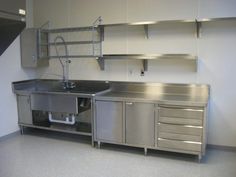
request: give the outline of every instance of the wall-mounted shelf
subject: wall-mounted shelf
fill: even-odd
[[[145,36],[148,40],[149,36],[149,25],[155,25],[171,23],[194,23],[196,27],[196,35],[197,37],[201,36],[199,34],[201,26],[201,22],[196,19],[187,19],[185,20],[168,20],[152,21],[144,21],[140,22],[126,23],[122,23],[108,24],[104,24],[97,26],[100,28],[101,28],[103,32],[105,27],[109,27],[126,26],[143,26],[144,28]]]
[[[204,18],[197,20],[200,22],[205,22],[218,21],[223,21],[236,20],[236,17],[223,17],[221,18]]]
[[[81,27],[60,28],[54,29],[43,29],[41,28],[39,29],[38,46],[39,49],[43,48],[47,48],[48,51],[46,55],[44,53],[43,57],[46,58],[50,59],[59,58],[94,58],[101,57],[102,55],[102,36],[103,32],[99,31],[101,30],[98,26],[101,22],[101,16],[94,21],[93,26]],[[55,51],[57,46],[65,46],[68,50],[67,46],[72,46],[73,44],[73,51],[67,55],[63,54],[59,54]],[[79,50],[79,46],[83,46],[81,45],[86,45],[85,47],[89,53],[84,53],[80,51]],[[80,37],[82,36],[73,36],[76,35],[81,35],[85,34],[80,32],[88,32],[85,40],[81,40]],[[57,37],[60,37],[61,41],[55,41]],[[42,56],[40,52],[39,53],[39,59]],[[45,36],[45,34],[48,38],[44,40]]]
[[[214,21],[219,21],[236,20],[236,17],[214,18],[197,19],[175,20],[148,21],[129,23],[101,24],[101,17],[99,17],[93,24],[92,26],[84,27],[61,28],[57,29],[39,29],[38,45],[39,51],[48,51],[47,54],[39,52],[39,56],[42,56],[42,58],[96,58],[101,70],[105,70],[105,60],[134,59],[138,59],[142,61],[144,71],[148,71],[148,60],[152,59],[157,60],[165,60],[169,59],[174,60],[180,60],[190,62],[192,62],[195,66],[197,72],[198,60],[197,56],[186,54],[109,54],[103,55],[102,50],[102,41],[104,41],[104,28],[110,27],[125,26],[143,26],[146,38],[149,39],[149,25],[157,25],[172,23],[190,23],[195,24],[196,29],[195,33],[197,38],[199,38],[201,34],[201,28],[203,23]],[[77,45],[92,45],[91,49],[92,53],[86,54],[79,53],[73,54],[67,56],[63,55],[56,56],[49,52],[51,47],[56,46],[65,45],[69,45],[67,46],[73,45],[73,47]],[[57,35],[62,35],[65,33],[73,33],[82,32],[84,31],[91,32],[92,39],[88,40],[77,40],[73,38],[73,40],[67,40],[64,42],[57,42],[56,44],[52,41],[49,40],[51,36]],[[94,46],[99,45],[99,50]],[[97,34],[98,38],[94,39]]]
[[[142,60],[143,68],[144,72],[148,70],[148,60],[169,60],[167,59],[174,60],[180,60],[184,61],[191,62],[195,65],[195,70],[197,71],[198,60],[197,56],[195,56],[187,54],[107,54],[100,57],[99,57],[97,61],[99,65],[101,70],[104,70],[105,68],[105,60],[117,60],[132,59]]]

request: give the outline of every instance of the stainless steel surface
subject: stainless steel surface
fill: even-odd
[[[209,86],[198,84],[172,84],[150,83],[105,82],[101,81],[75,81],[77,87],[77,91],[95,89],[92,95],[88,94],[90,99],[95,95],[92,103],[97,102],[94,109],[92,108],[94,119],[92,122],[94,141],[146,148],[196,154],[200,157],[205,154],[206,138],[207,108],[209,97]],[[54,80],[30,80],[28,81],[22,81],[13,83],[13,91],[18,94],[22,95],[39,94],[50,94],[80,97],[82,92],[68,91],[61,89],[61,82]],[[148,131],[150,136],[145,136]],[[150,115],[154,115],[151,121]],[[152,140],[155,142],[149,144]],[[146,109],[144,105],[148,105]],[[151,122],[153,122],[151,127]],[[138,126],[138,131],[136,131]]]
[[[221,18],[204,18],[197,20],[200,22],[205,22],[218,21],[225,21],[234,20],[232,21],[236,20],[236,17],[223,17]]]
[[[99,55],[70,55],[69,58],[98,58],[101,56]],[[52,59],[58,58],[58,56],[56,56],[50,55],[49,58]],[[59,57],[63,58],[67,57],[64,55],[59,55]]]
[[[100,27],[107,27],[122,26],[128,26],[143,25],[154,25],[164,23],[195,23],[195,19],[187,19],[185,20],[171,20],[155,21],[144,21],[140,22],[126,23],[122,23],[108,24],[104,24],[98,26]]]
[[[203,124],[203,120],[201,119],[192,119],[184,118],[170,117],[166,117],[160,116],[159,118],[159,122],[162,123],[172,124],[181,125],[188,125],[201,126]]]
[[[126,124],[125,139],[126,139],[125,143],[129,144],[138,145],[148,146],[149,147],[154,146],[155,142],[154,135],[154,129],[155,125],[154,120],[155,117],[154,112],[154,104],[148,103],[139,103],[135,102],[131,104],[126,102],[125,106],[125,118]]]
[[[83,44],[87,44],[100,43],[100,41],[72,41],[68,42],[65,42],[66,45],[72,45]],[[54,43],[41,43],[41,45],[47,45],[52,46],[56,44]],[[63,45],[65,44],[61,42],[57,42],[57,45]]]
[[[195,154],[200,158],[205,154],[206,136],[206,126],[207,118],[206,114],[209,97],[209,86],[200,84],[172,84],[150,83],[138,83],[116,82],[111,82],[109,91],[97,95],[94,99],[101,101],[120,101],[125,105],[124,118],[125,123],[123,126],[127,127],[124,132],[126,141],[127,142],[119,144],[148,148],[153,148],[147,143],[142,143],[142,138],[138,141],[139,132],[142,137],[145,133],[141,131],[143,127],[139,127],[139,131],[136,133],[134,128],[139,126],[139,121],[145,121],[141,124],[147,125],[147,121],[148,114],[155,114],[155,119],[153,119],[153,134],[152,134],[154,141],[153,149]],[[129,116],[133,113],[127,113],[127,107],[132,107],[137,103],[155,105],[155,111],[147,110],[149,109],[144,110],[140,108],[133,111],[135,116]],[[130,132],[134,133],[128,139],[130,143],[126,140]],[[130,124],[131,128],[127,128]],[[139,116],[144,118],[142,120]],[[147,115],[141,116],[146,113]]]
[[[179,141],[166,139],[160,138],[158,140],[158,146],[160,146],[162,148],[167,148],[183,150],[199,152],[201,152],[201,144],[199,143],[184,141]]]
[[[73,134],[75,134],[87,136],[92,136],[92,133],[81,132],[77,131],[73,131],[64,129],[60,129],[56,128],[46,127],[40,126],[30,125],[19,123],[20,126],[25,127],[29,127],[34,128],[47,130],[54,131],[63,132]]]
[[[190,60],[194,61],[197,60],[197,56],[195,56],[187,54],[105,54],[101,57],[104,59],[142,59],[140,60],[147,59],[166,59],[183,60]]]
[[[25,19],[25,4],[26,4],[25,0],[0,0],[0,27],[1,25],[0,32],[0,57],[3,53],[14,40],[26,26]]]
[[[21,34],[20,38],[21,46],[21,66],[24,67],[29,68],[44,67],[49,65],[49,61],[48,58],[42,57],[49,55],[47,54],[48,52],[47,47],[43,47],[39,48],[38,44],[39,36],[39,30],[35,28],[28,28],[30,29],[25,29]]]
[[[202,136],[202,131],[203,127],[199,126],[195,126],[176,125],[160,123],[159,122],[158,127],[159,132],[173,133],[178,134],[193,135],[198,136]]]
[[[163,132],[159,132],[158,134],[159,138],[174,140],[187,141],[200,142],[202,141],[202,137],[201,136],[187,135],[183,134],[169,133]]]
[[[97,81],[75,80],[71,80],[75,85],[75,87],[71,89],[65,89],[62,80],[44,80],[36,79],[34,80],[29,80],[14,82],[12,84],[12,88],[14,93],[19,94],[43,93],[48,93],[72,95],[78,95],[87,97],[91,97],[95,94],[103,91],[109,89],[109,82],[103,81]]]
[[[30,95],[26,96],[24,96],[18,95],[17,97],[18,115],[18,122],[19,124],[23,124],[32,125],[32,114],[31,110]]]
[[[100,101],[96,101],[96,106],[95,104],[96,112],[96,138],[99,141],[122,143],[123,141],[123,109],[122,102],[112,102]]]
[[[150,101],[161,104],[186,105],[189,106],[203,106],[208,103],[209,95],[209,85],[187,84],[173,84],[151,83],[143,83],[115,82],[111,82],[110,91],[106,92],[102,94],[98,94],[96,98],[103,100],[107,100],[140,101]]]
[[[158,125],[156,126],[157,130],[157,148],[159,149],[175,151],[189,151],[185,153],[195,154],[197,152],[199,159],[205,154],[206,138],[206,128],[205,123],[207,120],[206,113],[206,109],[207,105],[200,107],[181,106],[165,105],[159,105],[158,110],[159,114],[158,115]]]
[[[46,111],[53,112],[58,112],[73,113],[77,114],[78,112],[78,107],[77,98],[76,96],[66,95],[45,94],[44,94],[32,94],[31,97],[31,109],[34,110]]]
[[[115,60],[134,59],[142,60],[143,62],[143,67],[144,71],[147,71],[148,69],[148,60],[182,60],[193,63],[195,66],[197,72],[198,58],[199,57],[186,54],[103,54],[101,58],[100,56],[98,60],[101,71],[105,69],[105,60]]]
[[[101,16],[94,21],[93,26],[83,27],[62,28],[60,29],[42,29],[40,30],[41,34],[46,34],[51,37],[46,41],[39,41],[38,44],[39,47],[48,47],[49,51],[47,57],[48,58],[52,59],[57,58],[97,58],[102,56],[101,32],[101,30],[97,27],[101,22]],[[55,44],[64,45],[73,45],[73,49],[69,48],[70,51],[68,55],[60,54],[56,51],[57,55],[56,55],[54,50],[50,47],[57,45]],[[51,39],[56,36],[60,36],[60,38],[64,38],[63,42],[56,43],[51,41]],[[86,50],[81,49],[82,45],[86,45]],[[81,33],[83,36],[83,40],[81,40]],[[87,32],[86,34],[84,33]]]
[[[94,30],[94,27],[92,26],[88,26],[84,27],[77,27],[63,28],[53,29],[43,30],[44,32],[53,33],[60,33],[67,32],[65,33],[70,32],[85,31],[90,31]],[[95,30],[99,29],[95,27]]]
[[[195,119],[202,119],[203,115],[203,110],[204,112],[203,108],[197,108],[187,107],[183,108],[177,107],[166,107],[160,106],[159,116],[162,117],[178,118]]]

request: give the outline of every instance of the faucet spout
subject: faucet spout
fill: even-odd
[[[56,53],[60,62],[60,63],[62,67],[63,73],[63,87],[64,89],[68,89],[68,88],[70,89],[75,87],[75,84],[69,82],[69,65],[71,61],[68,58],[68,50],[67,45],[63,37],[59,35],[54,39],[54,41]],[[57,40],[61,39],[59,40],[61,40],[64,46],[65,50],[65,60],[63,63],[62,58],[59,54],[59,52],[57,46]]]

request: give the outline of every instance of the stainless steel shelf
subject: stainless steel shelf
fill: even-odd
[[[200,22],[196,19],[187,19],[183,20],[168,20],[152,21],[144,21],[140,22],[124,23],[107,24],[102,24],[97,26],[100,28],[100,31],[104,31],[104,28],[107,27],[125,26],[143,26],[144,28],[145,35],[148,40],[149,36],[149,25],[153,25],[169,23],[191,23],[195,24],[196,29],[196,33],[197,39],[200,35],[199,34],[201,26],[201,22]]]
[[[153,25],[163,23],[195,23],[196,21],[196,19],[192,20],[194,19],[188,19],[184,20],[168,20],[152,21],[146,21],[138,22],[126,23],[122,23],[108,24],[104,24],[97,26],[100,27],[108,27],[123,26],[130,26],[145,25]]]
[[[107,54],[100,57],[99,56],[97,61],[99,65],[101,70],[104,70],[105,68],[105,60],[119,60],[130,59],[135,60],[133,59],[142,60],[143,67],[144,71],[147,71],[148,69],[148,60],[184,60],[188,62],[193,62],[195,65],[195,71],[197,71],[198,61],[198,57],[193,55],[187,54]]]
[[[197,20],[200,22],[205,22],[218,21],[225,21],[236,20],[236,17],[224,17],[220,18],[205,18]]]
[[[62,55],[60,56],[49,56],[47,57],[51,59],[66,58],[98,58],[102,56],[97,55],[71,55],[65,56],[67,55]]]
[[[86,27],[76,27],[66,28],[50,29],[45,29],[41,30],[42,32],[53,33],[59,33],[74,32],[78,32],[87,31],[91,31],[98,30],[98,27],[88,26]]]
[[[82,44],[80,45],[87,44],[98,44],[102,42],[100,41],[69,41],[64,43],[62,42],[57,42],[56,45],[66,45],[64,44],[69,45],[78,45]],[[50,43],[42,43],[39,45],[48,46],[46,45],[53,46],[56,44],[52,42]]]
[[[154,60],[161,59],[171,59],[192,60],[196,60],[197,58],[197,56],[186,54],[106,54],[101,57],[103,59],[141,59],[141,60],[145,59],[149,60],[150,59],[156,59]]]

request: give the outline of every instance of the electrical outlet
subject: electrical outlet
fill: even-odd
[[[140,76],[144,76],[145,73],[144,70],[141,70]]]

